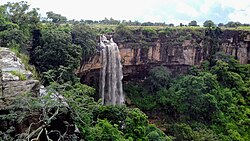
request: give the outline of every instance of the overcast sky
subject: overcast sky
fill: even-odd
[[[109,18],[111,17],[118,20],[137,20],[141,22],[145,22],[149,21],[154,22],[158,22],[173,23],[177,26],[180,22],[186,24],[192,20],[196,20],[200,24],[209,19],[217,23],[221,22],[226,23],[229,21],[238,21],[242,23],[250,23],[250,0],[25,0],[33,7],[40,8],[40,12],[42,16],[46,16],[46,11],[52,11],[67,17],[69,19],[74,19],[78,20],[82,19],[101,20],[105,18],[105,17]],[[4,4],[7,2],[11,2],[22,1],[20,0],[0,0],[0,4]]]

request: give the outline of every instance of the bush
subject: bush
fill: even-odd
[[[118,130],[116,126],[114,126],[111,124],[106,120],[98,120],[96,125],[95,126],[90,128],[85,139],[89,141],[125,141],[125,139],[122,132]]]
[[[211,130],[210,129],[206,129],[206,127],[201,127],[203,128],[197,127],[197,125],[189,125],[185,123],[176,123],[171,126],[170,129],[171,134],[175,137],[177,141],[187,140],[200,141],[218,141],[220,140],[216,134]],[[190,127],[192,126],[196,126],[195,127]],[[196,128],[198,129],[195,129]]]

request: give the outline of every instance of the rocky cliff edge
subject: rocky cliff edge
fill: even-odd
[[[29,71],[25,69],[25,65],[22,62],[20,58],[18,58],[16,54],[9,49],[7,48],[2,48],[1,46],[0,51],[0,109],[4,109],[8,107],[11,102],[18,96],[25,93],[32,93],[32,95],[37,96],[39,93],[39,88],[40,88],[38,80],[33,79],[33,74]]]

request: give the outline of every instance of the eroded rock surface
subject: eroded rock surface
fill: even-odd
[[[124,79],[132,79],[136,77],[143,77],[143,74],[147,73],[146,71],[155,66],[159,65],[163,65],[169,67],[175,73],[185,73],[189,67],[194,65],[199,66],[206,58],[209,52],[206,48],[204,42],[204,31],[184,31],[176,30],[170,34],[162,35],[158,33],[158,37],[153,39],[146,42],[146,46],[137,42],[141,40],[140,36],[134,41],[125,41],[121,42],[119,39],[113,40],[118,44],[122,61],[123,67]],[[234,56],[238,59],[241,64],[245,64],[250,63],[250,31],[225,30],[220,36],[220,50],[226,53]],[[90,57],[88,61],[83,63],[83,64],[76,73],[81,77],[81,82],[91,84],[98,79],[98,70],[102,67],[100,59],[100,54],[97,53],[91,57]]]
[[[29,71],[25,69],[25,67],[20,58],[17,57],[15,53],[13,53],[10,49],[1,47],[0,50],[0,63],[1,75],[0,80],[1,78],[0,85],[0,91],[1,89],[0,96],[1,101],[0,105],[0,109],[3,109],[9,106],[10,103],[18,96],[25,93],[32,93],[32,95],[37,96],[39,93],[39,81],[32,78],[32,73]]]

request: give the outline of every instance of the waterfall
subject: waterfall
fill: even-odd
[[[100,79],[99,92],[102,98],[102,104],[107,105],[119,105],[124,103],[124,98],[122,85],[122,81],[123,77],[121,59],[118,47],[116,43],[115,42],[114,43],[112,38],[108,40],[105,35],[100,36],[101,59],[102,64],[102,68],[100,72]]]

